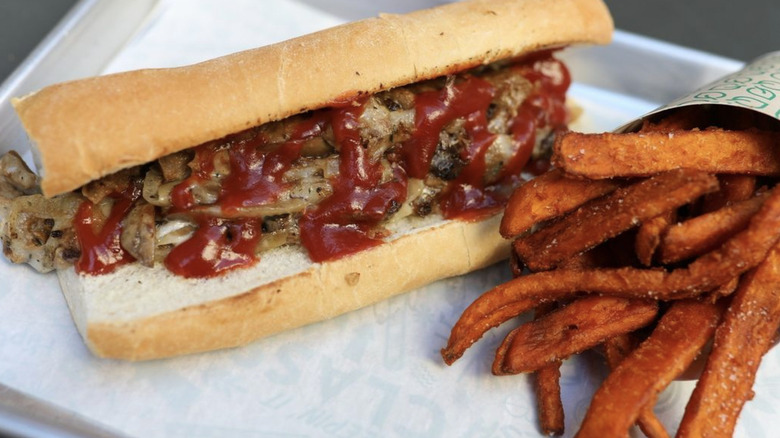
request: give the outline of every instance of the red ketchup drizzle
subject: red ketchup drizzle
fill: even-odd
[[[331,123],[336,141],[340,146],[339,176],[333,181],[333,194],[316,206],[305,211],[299,222],[302,243],[313,261],[318,262],[336,259],[380,244],[383,240],[373,235],[376,225],[383,220],[394,207],[399,207],[405,201],[407,193],[407,180],[405,172],[398,166],[393,167],[393,178],[382,183],[383,166],[378,162],[373,162],[360,138],[358,120],[363,110],[363,105],[334,109],[331,113]]]
[[[500,176],[505,179],[518,174],[523,168],[535,175],[540,174],[549,169],[549,160],[539,160],[533,163],[528,162],[534,147],[537,128],[549,127],[555,130],[565,128],[568,121],[568,112],[566,106],[566,93],[571,83],[570,73],[565,65],[560,61],[552,57],[550,51],[544,51],[527,56],[523,60],[513,67],[528,80],[536,84],[535,92],[527,97],[519,109],[517,115],[512,123],[511,129],[514,140],[520,144],[518,152],[510,163],[506,164]]]
[[[238,141],[227,149],[230,167],[230,174],[222,180],[220,192],[220,206],[227,217],[232,216],[237,208],[259,206],[275,201],[284,186],[281,180],[282,176],[299,157],[301,149],[306,140],[322,134],[327,120],[319,112],[310,117],[300,122],[287,141],[270,150],[266,138],[260,135],[248,140]],[[196,149],[194,169],[188,178],[174,187],[171,194],[171,201],[176,211],[185,211],[195,208],[197,204],[193,198],[192,187],[211,179],[215,168],[214,162],[218,153],[226,148],[222,145],[208,144]]]
[[[229,220],[205,216],[197,216],[198,228],[192,236],[184,242],[174,247],[164,260],[165,265],[172,273],[188,278],[206,278],[221,274],[229,270],[249,265],[256,262],[256,248],[261,237],[261,225],[257,219],[233,219]]]
[[[253,142],[248,142],[232,148],[229,153],[231,169],[231,173],[222,183],[220,199],[220,204],[225,215],[229,217],[240,208],[265,205],[276,200],[279,194],[285,187],[281,177],[300,156],[300,152],[303,145],[303,141],[290,141],[270,152],[261,151]]]
[[[222,149],[217,146],[210,144],[196,148],[194,160],[195,165],[191,166],[192,170],[190,176],[180,183],[175,186],[171,192],[171,201],[174,211],[185,211],[197,205],[191,190],[193,186],[209,179],[211,174],[214,170],[214,161],[218,152]]]
[[[222,179],[218,202],[223,220],[200,214],[190,189],[195,185],[211,179],[216,155],[223,148],[213,145],[202,146],[196,150],[196,166],[189,178],[176,186],[172,192],[172,202],[175,211],[190,212],[196,217],[198,228],[192,237],[176,247],[166,256],[164,263],[168,269],[179,275],[190,278],[205,278],[219,275],[228,270],[251,265],[258,261],[256,250],[262,234],[262,220],[258,218],[241,218],[241,209],[265,205],[276,201],[280,192],[286,187],[281,177],[301,155],[301,149],[306,140],[322,133],[327,119],[318,113],[300,122],[287,141],[278,145],[272,145],[261,135],[233,144],[227,151],[229,159],[230,173]]]
[[[486,169],[485,154],[493,142],[496,136],[488,131],[487,110],[495,93],[494,88],[488,82],[478,78],[470,77],[467,83],[472,83],[471,88],[477,88],[471,92],[472,99],[468,100],[470,112],[466,118],[465,128],[471,142],[462,158],[467,164],[461,171],[456,179],[448,185],[443,194],[441,201],[441,207],[444,217],[448,218],[475,219],[494,212],[504,204],[489,191],[485,190],[483,181]]]
[[[449,184],[442,197],[441,204],[443,215],[447,218],[457,218],[465,220],[476,220],[496,212],[504,206],[507,199],[507,192],[500,189],[502,184],[511,183],[527,165],[533,169],[541,166],[529,163],[536,141],[536,131],[544,127],[561,128],[566,126],[568,115],[565,104],[565,94],[571,82],[569,73],[564,64],[552,57],[549,51],[529,55],[511,67],[535,85],[533,93],[527,96],[510,125],[511,136],[517,145],[516,153],[502,167],[497,184],[490,186],[484,185],[485,167],[485,154],[494,139],[487,130],[486,106],[484,102],[473,100],[473,111],[467,118],[466,129],[473,143],[468,151],[467,164],[456,179]]]
[[[458,118],[468,116],[475,112],[485,112],[494,94],[493,88],[488,82],[478,78],[469,76],[466,80],[440,90],[419,93],[415,98],[415,130],[413,136],[402,145],[401,156],[405,168],[409,176],[415,178],[424,178],[429,172],[432,159],[439,140],[440,133],[447,124]]]
[[[88,200],[83,201],[80,205],[74,218],[74,228],[81,252],[80,256],[75,265],[76,272],[93,275],[110,273],[120,266],[135,260],[120,244],[121,226],[122,221],[141,194],[141,187],[136,184],[132,184],[122,192],[111,195],[114,201],[108,216],[103,222],[99,230],[95,230],[95,223],[94,204]]]
[[[286,185],[282,180],[283,175],[288,171],[294,162],[300,158],[303,145],[310,138],[321,135],[326,126],[327,118],[320,112],[312,115],[298,124],[287,141],[269,150],[266,139],[259,135],[253,139],[232,147],[229,151],[231,172],[222,182],[219,204],[227,218],[236,214],[241,208],[266,205],[277,200],[279,193],[285,189]]]

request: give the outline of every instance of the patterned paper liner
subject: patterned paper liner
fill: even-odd
[[[763,55],[745,66],[744,68],[700,88],[652,111],[639,118],[624,125],[614,131],[619,132],[630,132],[635,131],[642,125],[642,121],[672,109],[695,105],[723,105],[743,108],[759,112],[776,119],[780,120],[780,50]]]

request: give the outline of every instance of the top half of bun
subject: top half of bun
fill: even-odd
[[[404,15],[385,15],[332,28],[273,45],[245,51],[185,67],[131,71],[53,85],[13,102],[16,110],[27,132],[40,167],[43,193],[50,196],[69,191],[105,175],[254,126],[354,97],[361,93],[372,93],[526,53],[537,49],[582,43],[607,43],[611,37],[613,22],[602,0],[467,0]]]

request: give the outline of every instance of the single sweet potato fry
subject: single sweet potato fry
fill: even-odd
[[[735,292],[739,284],[739,276],[734,278],[708,293],[708,294],[704,299],[708,300],[713,303],[723,297],[729,296]]]
[[[562,361],[558,360],[551,363],[539,369],[535,373],[535,390],[539,414],[540,426],[542,433],[548,436],[555,435],[563,435],[565,428],[565,417],[563,405],[561,397],[560,378],[561,374],[560,369]],[[536,308],[534,317],[538,319],[548,314],[557,308],[556,303],[551,302],[542,304]]]
[[[706,193],[717,190],[718,184],[714,176],[696,171],[680,169],[664,173],[616,190],[611,194],[593,201],[580,207],[572,213],[541,228],[534,233],[522,236],[515,240],[514,248],[520,260],[532,271],[548,270],[576,254],[589,249],[649,219],[691,202]]]
[[[609,367],[614,370],[617,366],[637,348],[639,342],[635,337],[630,334],[622,334],[613,337],[605,341],[604,346],[605,353]],[[654,398],[640,410],[637,420],[637,424],[644,434],[649,438],[668,438],[669,435],[663,423],[658,419],[653,410],[655,403],[655,398]]]
[[[750,398],[755,375],[762,357],[770,347],[780,324],[780,246],[776,246],[760,265],[743,278],[725,315],[724,320],[717,330],[712,350],[699,380],[686,408],[678,433],[679,437],[722,436],[731,436],[738,417],[745,402]]]
[[[607,290],[617,293],[630,291],[641,295],[645,290],[655,290],[662,286],[668,274],[659,270],[642,270],[630,268],[617,269],[565,270],[546,271],[519,277],[497,286],[483,294],[467,307],[452,329],[447,345],[440,351],[446,364],[452,364],[475,342],[488,330],[499,325],[524,311],[532,309],[539,301],[561,299],[582,291],[590,291],[603,292]],[[513,315],[509,307],[514,305],[517,312]]]
[[[586,134],[571,132],[556,137],[552,161],[555,166],[569,173],[595,179],[646,176],[678,168],[687,168],[713,173],[736,173],[752,175],[780,175],[780,152],[777,147],[780,142],[780,133],[768,131],[727,131],[719,129],[708,129],[701,131],[687,131]]]
[[[627,436],[630,427],[634,424],[643,408],[651,401],[675,378],[685,370],[712,336],[723,312],[723,305],[693,300],[681,300],[674,303],[661,319],[649,338],[644,342],[612,371],[594,395],[587,413],[576,436],[582,438],[601,438],[609,436]]]
[[[568,177],[558,169],[553,169],[523,184],[514,191],[507,204],[499,229],[501,235],[506,238],[512,238],[526,231],[536,224],[564,214],[591,200],[607,194],[615,190],[619,185],[618,181],[608,180],[595,181]]]
[[[767,196],[766,191],[750,199],[730,204],[719,209],[690,219],[684,222],[669,226],[666,232],[661,239],[658,249],[658,256],[661,264],[670,264],[702,254],[717,247],[730,237],[747,226],[751,218],[760,208]]]
[[[726,175],[718,175],[720,189],[716,192],[709,193],[703,197],[701,205],[701,212],[706,213],[717,210],[734,202],[742,201],[750,198],[754,195],[756,188],[756,177],[748,175]]]
[[[565,416],[560,391],[561,361],[556,361],[535,371],[535,387],[537,402],[539,413],[540,427],[543,434],[547,436],[556,435],[562,435],[565,430]]]
[[[676,215],[675,209],[650,219],[642,223],[637,232],[635,239],[635,250],[637,258],[642,265],[649,266],[652,264],[655,253],[661,241],[661,238],[669,225],[674,222]]]
[[[589,296],[577,300],[562,308],[539,319],[525,323],[511,332],[497,350],[492,370],[495,375],[512,374],[535,371],[547,365],[601,344],[607,338],[638,329],[650,323],[656,316],[658,309],[658,303],[650,300],[640,300],[601,296]]]

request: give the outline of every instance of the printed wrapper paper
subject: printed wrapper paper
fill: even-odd
[[[641,125],[643,120],[657,116],[669,110],[694,105],[724,105],[752,110],[780,120],[780,51],[761,56],[738,71],[698,89],[656,109],[646,114],[642,117],[618,128],[616,132],[631,132],[637,130]]]

